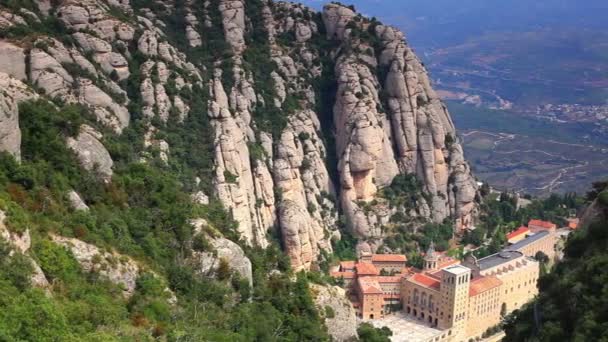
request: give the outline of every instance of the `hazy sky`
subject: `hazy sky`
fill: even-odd
[[[599,28],[604,30],[608,29],[608,0],[341,0],[342,3],[355,5],[358,11],[368,16],[375,16],[384,23],[394,25],[404,30],[411,44],[422,49],[453,44],[488,32],[505,31],[515,32],[535,30],[544,27]],[[330,1],[310,0],[303,0],[299,2],[318,9]]]

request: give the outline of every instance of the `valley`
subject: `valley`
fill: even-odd
[[[466,157],[472,164],[476,177],[489,183],[498,189],[542,196],[555,192],[570,192],[585,193],[592,182],[605,176],[605,171],[608,164],[608,137],[604,134],[588,135],[593,129],[593,124],[582,122],[571,122],[559,123],[505,111],[478,108],[453,102],[448,102],[456,125],[459,129],[459,136],[464,147]]]

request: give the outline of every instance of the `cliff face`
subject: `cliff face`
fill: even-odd
[[[439,222],[449,217],[456,218],[456,228],[469,227],[475,214],[475,199],[477,187],[463,156],[462,148],[455,140],[456,132],[448,111],[432,88],[426,70],[405,41],[403,34],[394,28],[376,23],[362,22],[350,9],[331,4],[326,6],[323,15],[328,38],[339,39],[342,51],[335,65],[338,87],[334,112],[340,179],[342,187],[341,198],[342,206],[356,233],[364,237],[382,237],[381,226],[387,223],[387,212],[397,212],[400,208],[388,208],[378,191],[389,185],[398,174],[414,174],[424,184],[424,191],[428,194],[427,201],[420,201],[417,214]],[[372,210],[363,210],[362,206],[373,201]]]
[[[97,0],[66,1],[59,2],[37,1],[39,13],[19,14],[4,9],[0,27],[9,30],[26,25],[35,33],[42,20],[57,19],[64,31],[59,34],[45,32],[0,40],[0,84],[7,85],[0,94],[0,149],[19,157],[18,102],[40,95],[88,108],[99,127],[82,126],[77,136],[65,138],[84,167],[110,183],[114,162],[105,147],[101,130],[120,135],[132,125],[144,126],[142,162],[153,162],[156,155],[166,165],[181,161],[184,151],[175,152],[164,134],[168,127],[185,125],[189,118],[203,122],[209,128],[199,141],[209,141],[213,170],[200,169],[190,182],[197,198],[216,197],[237,221],[240,237],[249,244],[267,247],[271,235],[278,236],[295,269],[309,269],[325,252],[332,253],[332,239],[339,240],[338,215],[343,212],[347,228],[361,239],[382,239],[386,233],[383,228],[396,213],[422,220],[440,222],[450,217],[458,228],[470,225],[476,213],[476,184],[465,161],[449,113],[431,87],[426,71],[398,30],[367,19],[342,6],[330,3],[321,14],[297,4],[256,0],[159,1]],[[390,204],[382,192],[399,175],[416,175],[425,194],[412,209]],[[20,80],[27,80],[33,89],[12,91],[25,86]]]

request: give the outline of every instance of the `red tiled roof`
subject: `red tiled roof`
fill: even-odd
[[[533,219],[528,222],[528,227],[533,226],[538,226],[547,229],[555,228],[557,226],[553,223],[548,221],[539,220],[537,219]]]
[[[378,282],[378,281],[373,278],[370,278],[366,277],[364,278],[358,278],[358,284],[360,289],[363,294],[383,294],[383,292]]]
[[[375,266],[373,264],[365,263],[357,263],[355,266],[356,272],[358,276],[374,275],[378,275],[379,273]]]
[[[528,234],[526,233],[530,232],[530,229],[524,226],[521,226],[516,230],[506,235],[507,239],[508,240],[523,234]]]
[[[420,285],[424,286],[425,287],[434,289],[439,290],[440,286],[440,281],[424,274],[418,273],[416,274],[415,274],[410,278],[409,279]]]
[[[340,262],[340,269],[345,270],[350,270],[354,269],[355,265],[355,261],[344,261]]]
[[[568,227],[573,230],[578,228],[578,225],[580,220],[578,218],[574,218],[572,219],[568,219]]]
[[[331,276],[335,278],[339,278],[341,277],[345,279],[351,279],[355,278],[355,273],[350,271],[346,271],[348,272],[331,272]]]
[[[404,263],[408,260],[407,259],[405,255],[391,254],[373,254],[372,257],[372,262],[395,262]]]
[[[446,267],[458,264],[460,264],[460,261],[457,259],[450,257],[446,256],[439,260],[439,263],[438,268],[446,268]]]
[[[469,291],[469,296],[471,297],[492,289],[501,285],[502,285],[502,281],[495,276],[486,276],[484,277],[476,278],[471,281]]]

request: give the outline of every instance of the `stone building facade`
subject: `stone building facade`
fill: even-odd
[[[539,275],[539,263],[519,251],[504,251],[478,260],[473,257],[468,259],[463,263],[435,269],[426,268],[434,263],[425,263],[425,269],[421,270],[411,270],[410,275],[404,274],[401,291],[403,308],[407,315],[422,323],[447,332],[438,339],[442,341],[466,341],[478,338],[488,329],[500,323],[501,317],[522,306],[537,294],[536,282]],[[432,261],[434,252],[430,250],[425,258]]]
[[[537,284],[540,269],[539,264],[532,256],[540,249],[549,255],[553,247],[550,243],[551,232],[544,230],[529,236],[506,248],[499,253],[478,259],[472,256],[461,262],[442,253],[436,252],[432,243],[425,254],[423,266],[421,270],[405,266],[405,256],[381,256],[363,255],[358,262],[342,262],[338,271],[331,273],[335,278],[345,274],[353,275],[350,287],[351,297],[359,317],[363,319],[374,319],[383,318],[397,307],[401,307],[406,316],[424,325],[439,329],[443,333],[433,338],[433,341],[466,341],[479,338],[489,329],[499,324],[503,316],[519,308],[529,301],[538,293]],[[394,274],[389,276],[380,275],[380,270],[389,271]]]
[[[528,227],[521,227],[507,235],[507,239],[509,246],[505,249],[519,251],[525,255],[531,257],[535,257],[536,253],[540,251],[547,255],[550,261],[555,260],[556,252],[555,254],[557,239],[557,227],[553,222],[532,219],[528,223]]]

